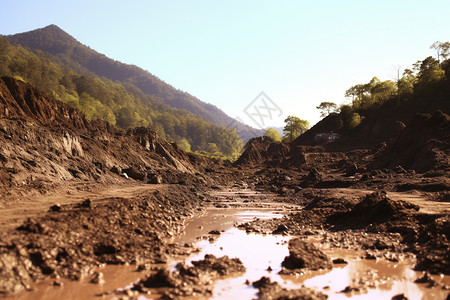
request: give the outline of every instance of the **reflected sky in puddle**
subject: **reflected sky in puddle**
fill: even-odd
[[[410,299],[446,299],[448,292],[440,287],[431,289],[424,284],[413,283],[421,274],[412,270],[413,260],[396,263],[383,260],[363,260],[358,257],[362,254],[352,251],[331,249],[323,249],[332,258],[343,258],[350,263],[346,265],[335,265],[332,270],[308,271],[297,276],[280,276],[281,263],[289,253],[287,245],[290,237],[275,235],[248,234],[243,230],[236,229],[233,224],[251,221],[256,217],[262,219],[267,219],[283,216],[270,211],[229,209],[231,210],[212,210],[200,218],[195,218],[186,229],[187,234],[178,241],[194,241],[196,237],[205,235],[212,230],[223,230],[222,234],[213,242],[204,239],[196,242],[195,247],[202,249],[200,252],[189,257],[186,262],[203,259],[206,254],[212,254],[218,257],[226,255],[232,258],[238,257],[247,269],[246,273],[237,277],[220,280],[216,282],[213,294],[213,299],[254,299],[257,295],[257,290],[251,286],[247,285],[246,281],[253,282],[265,276],[287,288],[292,289],[307,286],[328,294],[329,299],[389,299],[393,296],[402,293]],[[348,286],[354,286],[359,282],[365,283],[368,289],[361,294],[349,295],[340,292]],[[433,277],[446,285],[450,284],[449,276],[443,278]],[[273,271],[268,271],[269,265]]]
[[[245,231],[234,228],[230,228],[219,237],[216,242],[212,243],[205,240],[199,242],[195,245],[202,249],[201,252],[190,257],[187,261],[188,263],[194,260],[200,260],[204,258],[205,254],[212,254],[218,257],[227,255],[231,258],[238,257],[242,262],[246,268],[246,273],[242,276],[235,278],[228,278],[217,282],[214,289],[215,298],[232,299],[237,297],[250,299],[256,295],[257,290],[252,287],[245,284],[246,280],[252,282],[257,280],[264,276],[270,277],[274,281],[284,281],[278,273],[281,269],[281,263],[285,257],[289,254],[287,246],[288,237],[269,235],[246,234]],[[273,271],[268,271],[269,265]]]
[[[444,290],[440,287],[429,289],[426,284],[417,284],[413,281],[420,276],[419,272],[412,271],[413,261],[409,260],[404,262],[394,263],[383,260],[377,261],[360,259],[361,253],[345,250],[324,248],[323,250],[332,258],[343,258],[350,263],[346,265],[335,265],[332,270],[308,271],[297,276],[280,276],[281,263],[288,254],[287,243],[290,237],[278,235],[247,234],[244,230],[240,230],[234,227],[235,224],[251,221],[255,218],[264,219],[279,218],[283,216],[271,210],[265,209],[244,210],[240,209],[210,209],[202,216],[192,219],[187,226],[184,234],[173,241],[181,244],[194,243],[201,251],[187,258],[187,262],[203,259],[205,254],[212,254],[218,257],[227,255],[231,258],[239,258],[246,267],[247,272],[236,277],[219,280],[214,284],[213,299],[253,299],[257,297],[257,290],[251,286],[245,284],[246,281],[253,282],[265,276],[287,288],[298,288],[302,285],[316,289],[329,295],[329,299],[390,299],[394,295],[403,293],[410,299],[445,299],[450,291]],[[101,270],[105,276],[106,284],[102,286],[91,284],[87,282],[72,282],[65,280],[63,287],[53,287],[50,280],[35,284],[36,292],[23,293],[12,299],[84,299],[91,298],[96,294],[107,291],[111,291],[119,286],[123,287],[141,277],[142,273],[134,272],[136,266],[109,266]],[[368,281],[373,279],[375,288],[370,288],[368,292],[350,297],[346,294],[340,293],[344,288],[361,280]],[[212,230],[224,231],[212,242],[198,238],[206,235]],[[450,275],[443,278],[432,277],[445,285],[450,285]],[[151,299],[151,296],[140,295],[138,299]],[[314,237],[316,245],[320,245],[318,237]],[[272,271],[267,270],[270,265]]]

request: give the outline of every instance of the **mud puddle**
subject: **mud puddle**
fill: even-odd
[[[424,284],[413,283],[416,279],[422,276],[421,272],[413,271],[414,261],[412,257],[400,262],[392,262],[385,260],[374,260],[360,259],[364,254],[349,250],[333,249],[322,249],[331,259],[340,258],[344,259],[348,264],[335,264],[332,270],[312,271],[306,271],[295,276],[278,275],[282,262],[289,253],[287,245],[290,237],[278,235],[248,233],[233,226],[238,223],[247,222],[255,218],[266,219],[283,216],[281,214],[268,210],[260,210],[218,209],[210,210],[203,216],[195,219],[186,227],[186,235],[179,237],[176,242],[191,242],[197,237],[204,237],[193,244],[201,251],[186,259],[187,263],[204,258],[205,254],[212,254],[218,257],[226,255],[232,258],[236,257],[240,259],[246,268],[246,273],[241,276],[217,281],[213,293],[212,299],[257,299],[257,289],[250,284],[264,276],[280,283],[284,288],[295,289],[304,286],[312,288],[328,295],[329,299],[390,299],[397,294],[403,294],[409,299],[445,299],[449,291],[442,286],[450,286],[450,276],[430,276],[439,284],[430,288],[428,283]],[[221,231],[220,237],[210,239],[208,233],[212,230]]]
[[[88,278],[78,281],[73,281],[66,279],[57,280],[53,279],[47,279],[33,284],[32,287],[33,290],[28,292],[24,292],[17,295],[10,296],[2,298],[0,294],[0,299],[30,300],[43,299],[55,300],[60,299],[102,299],[95,296],[113,291],[118,287],[126,285],[139,279],[143,275],[136,271],[136,266],[109,265],[98,270],[103,274],[104,284],[92,284]],[[54,285],[55,281],[59,283],[59,287]]]
[[[211,299],[256,299],[258,290],[250,284],[264,276],[288,289],[296,289],[303,286],[310,287],[328,295],[329,299],[391,299],[394,295],[403,294],[409,299],[446,299],[449,291],[442,288],[450,285],[450,277],[431,276],[439,284],[430,288],[428,283],[418,284],[413,282],[423,274],[411,270],[415,262],[411,259],[393,263],[386,260],[372,260],[360,259],[364,254],[349,250],[331,249],[321,246],[319,242],[315,243],[332,259],[341,258],[349,263],[334,265],[332,270],[316,271],[305,271],[294,276],[279,275],[282,261],[289,253],[287,243],[291,237],[280,235],[247,233],[243,230],[236,228],[237,224],[248,222],[256,218],[263,219],[281,218],[285,212],[295,208],[271,202],[267,197],[258,202],[258,195],[240,192],[237,196],[246,201],[240,203],[233,197],[233,193],[216,194],[216,204],[226,206],[226,208],[215,207],[207,209],[203,215],[193,218],[187,225],[183,234],[172,241],[181,245],[192,243],[199,251],[182,260],[187,263],[204,258],[205,254],[212,254],[218,257],[226,255],[232,258],[240,258],[246,269],[246,273],[237,277],[221,279],[215,282]],[[136,271],[136,266],[109,266],[100,270],[104,276],[105,284],[101,285],[93,284],[88,281],[77,282],[63,281],[63,286],[57,287],[53,286],[53,280],[47,280],[34,285],[35,291],[18,295],[9,299],[95,299],[97,295],[111,292],[120,287],[124,288],[142,277],[142,273]],[[158,299],[158,291],[153,295],[140,295],[138,299]],[[180,260],[168,264],[173,267]],[[119,298],[112,294],[106,298]],[[348,293],[342,292],[347,289]],[[317,236],[313,239],[321,238]]]

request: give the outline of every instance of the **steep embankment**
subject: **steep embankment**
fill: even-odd
[[[400,166],[406,169],[412,169],[420,172],[424,172],[432,170],[444,170],[448,172],[450,169],[450,158],[449,154],[450,144],[450,116],[439,111],[432,115],[426,114],[417,114],[404,130],[400,134],[398,138],[392,144],[379,154],[371,164],[371,168],[377,169],[386,168],[392,168]]]
[[[89,121],[77,111],[62,103],[51,99],[31,85],[9,77],[2,77],[0,81],[0,139],[1,143],[0,154],[0,189],[4,192],[11,187],[17,187],[23,190],[40,188],[43,192],[50,186],[66,180],[90,180],[100,182],[117,182],[124,181],[126,177],[145,182],[160,183],[194,182],[201,185],[207,183],[208,179],[203,174],[203,165],[212,165],[209,160],[182,151],[174,144],[166,142],[155,133],[145,128],[135,128],[124,132],[103,121]]]

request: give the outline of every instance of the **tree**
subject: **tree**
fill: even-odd
[[[413,71],[409,69],[405,69],[403,73],[403,76],[399,79],[397,83],[398,89],[398,96],[408,97],[409,96],[413,94],[414,89],[414,85],[416,81],[416,77],[413,72]]]
[[[294,116],[289,115],[284,121],[286,124],[283,130],[284,134],[284,138],[289,142],[291,142],[304,132],[309,129],[309,123],[307,120],[303,120],[295,116]]]
[[[218,148],[216,144],[214,143],[208,143],[208,152],[214,154],[221,153]]]
[[[439,41],[435,41],[430,47],[430,49],[434,49],[436,52],[438,64],[440,65],[441,61],[441,56],[445,61],[450,54],[450,42],[445,42],[443,43]]]
[[[269,137],[274,141],[277,142],[281,141],[280,133],[276,130],[272,128],[268,128],[264,134],[264,136]]]
[[[437,82],[443,78],[446,73],[442,70],[440,68],[438,60],[430,56],[421,61],[418,61],[415,65],[417,69],[418,65],[418,72],[417,79],[416,88],[421,89],[425,89],[429,88],[432,84]]]
[[[182,150],[186,152],[190,152],[191,150],[191,146],[189,142],[186,138],[184,138],[180,139],[177,143],[178,147]]]
[[[327,116],[332,112],[335,112],[337,108],[337,106],[335,103],[331,102],[321,102],[319,106],[315,107],[320,110],[321,110],[321,117],[323,118]]]
[[[362,119],[360,115],[354,111],[354,110],[351,106],[347,105],[343,105],[342,107],[341,105],[341,110],[340,114],[343,122],[343,126],[347,129],[351,130],[355,128],[361,123]]]

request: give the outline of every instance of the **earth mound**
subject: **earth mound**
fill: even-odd
[[[376,192],[366,195],[363,199],[348,211],[340,212],[329,217],[328,221],[332,224],[340,225],[355,228],[362,228],[367,226],[370,224],[378,224],[393,220],[407,219],[415,212],[419,210],[418,206],[406,201],[400,200],[393,200],[388,197],[385,192]]]
[[[280,158],[289,156],[290,149],[289,145],[282,143],[278,142],[274,142],[271,138],[263,136],[264,137],[253,138],[249,140],[245,146],[242,154],[236,162],[237,165],[258,165],[263,163],[274,158]]]
[[[408,125],[401,133],[397,140],[377,157],[370,166],[372,169],[391,168],[400,166],[406,169],[412,169],[419,172],[425,172],[433,169],[450,170],[450,116],[440,111],[438,111],[431,116],[430,114],[417,114]]]

